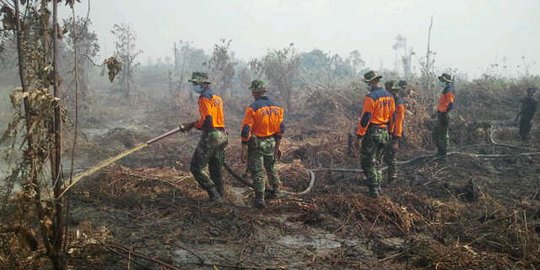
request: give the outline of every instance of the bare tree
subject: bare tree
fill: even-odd
[[[410,77],[412,73],[412,56],[415,54],[412,48],[408,47],[407,46],[407,38],[403,36],[399,35],[395,37],[395,42],[392,49],[396,50],[396,54],[398,50],[403,49],[403,53],[401,57],[401,62],[403,70],[403,74],[406,79]]]
[[[136,58],[143,52],[136,49],[136,37],[134,32],[128,24],[114,24],[112,32],[116,37],[115,46],[115,56],[122,64],[122,68],[120,72],[118,81],[119,89],[126,98],[129,98],[134,84],[134,78],[133,74],[139,65],[136,61]]]
[[[230,90],[235,73],[233,58],[230,52],[230,45],[232,40],[228,40],[222,39],[220,44],[214,44],[214,49],[212,54],[208,62],[208,69],[218,91],[221,91],[223,95]]]
[[[261,76],[265,76],[269,80],[270,86],[274,92],[276,92],[284,102],[286,107],[289,111],[293,111],[293,84],[298,77],[300,64],[300,58],[295,49],[293,42],[289,46],[283,49],[270,51],[267,55],[260,60],[254,59],[249,64],[251,69]]]
[[[69,32],[65,39],[67,45],[71,55],[76,54],[78,60],[77,63],[70,63],[71,69],[72,70],[78,69],[78,74],[79,94],[82,101],[89,102],[88,98],[89,96],[89,79],[88,74],[93,65],[93,61],[100,49],[98,42],[97,34],[90,29],[92,22],[89,18],[85,18],[78,17],[66,21],[65,19],[63,29],[67,29]],[[70,92],[66,93],[66,98],[71,100],[75,98],[71,95],[74,93]],[[80,105],[84,106],[84,103]]]

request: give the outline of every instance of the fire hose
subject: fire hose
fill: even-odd
[[[74,176],[70,184],[64,188],[63,192],[57,197],[57,199],[61,198],[64,194],[85,177],[93,174],[97,172],[107,166],[117,161],[146,147],[150,145],[155,142],[170,136],[179,132],[182,130],[181,127],[179,127],[160,135],[145,142],[135,147],[103,161],[99,163],[95,166],[81,173]]]
[[[65,187],[63,191],[56,199],[60,198],[76,184],[85,177],[93,174],[107,166],[156,142],[179,132],[182,131],[182,127],[178,127],[145,142],[131,149],[125,151],[115,156],[101,162],[89,169],[78,174],[74,177],[69,185]],[[540,155],[540,152],[530,148],[523,148],[506,144],[498,143],[494,141],[493,137],[494,129],[491,125],[490,144],[531,150],[535,151],[533,152],[510,154],[480,154],[461,152],[451,152],[447,155],[460,155],[469,156],[475,158],[487,158],[508,157],[523,156]],[[283,191],[285,194],[301,196],[310,192],[314,187],[316,178],[315,176],[315,172],[327,171],[340,172],[360,173],[364,171],[360,169],[340,168],[328,168],[318,167],[320,168],[307,169],[310,180],[308,186],[305,190],[299,192]],[[248,187],[254,188],[254,184],[245,179],[234,171],[229,165],[225,163],[224,166],[228,173],[236,180]],[[429,158],[435,159],[438,157],[434,155],[422,155],[408,160],[396,162],[398,165],[402,165],[414,163]],[[387,170],[387,166],[380,169],[383,170]]]

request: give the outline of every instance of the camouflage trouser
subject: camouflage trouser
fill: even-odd
[[[280,180],[275,167],[276,160],[274,154],[275,144],[275,140],[273,137],[263,138],[258,138],[254,136],[248,141],[248,170],[251,174],[256,192],[265,192],[265,170],[270,185],[274,190],[280,187]]]
[[[396,153],[392,148],[392,144],[388,143],[385,149],[384,156],[384,160],[385,162],[388,166],[387,174],[388,178],[388,182],[392,182],[396,180],[397,178],[397,160]]]
[[[521,116],[520,123],[519,134],[522,140],[526,141],[532,128],[532,117]]]
[[[207,190],[215,186],[222,195],[223,191],[222,170],[225,158],[225,147],[228,142],[228,136],[224,131],[218,130],[213,130],[215,131],[204,132],[193,155],[191,162],[191,172],[201,187]]]
[[[437,147],[438,153],[439,154],[445,154],[447,153],[447,149],[449,142],[449,130],[450,114],[448,113],[444,113],[438,112],[437,115],[438,121],[434,131],[434,140]]]
[[[371,187],[377,187],[381,185],[382,179],[382,173],[380,169],[375,167],[379,165],[384,152],[385,148],[389,141],[389,135],[387,129],[385,129],[374,127],[369,127],[367,132],[362,141],[361,150],[361,166],[365,174],[368,179],[368,185]]]

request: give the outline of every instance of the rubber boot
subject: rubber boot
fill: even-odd
[[[275,188],[273,189],[268,191],[268,195],[267,198],[270,199],[275,199],[284,198],[285,196],[285,195],[279,188]]]
[[[264,197],[264,193],[262,192],[256,192],[255,195],[254,203],[254,207],[257,208],[261,209],[266,207],[266,205]]]
[[[378,186],[374,186],[370,185],[369,188],[368,195],[373,198],[378,198],[380,195],[380,187]]]
[[[223,201],[223,199],[219,192],[217,191],[216,187],[213,186],[207,190],[209,196],[210,202],[215,203],[222,203]]]
[[[218,182],[220,183],[215,183],[217,192],[219,193],[221,197],[224,197],[224,186],[222,182]]]

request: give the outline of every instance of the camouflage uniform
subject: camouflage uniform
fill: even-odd
[[[222,169],[225,158],[225,148],[228,142],[228,136],[224,131],[220,130],[204,131],[203,133],[192,158],[190,170],[197,181],[205,190],[209,190],[214,186],[218,191],[222,196],[224,192],[222,177]]]
[[[380,168],[376,168],[379,164],[386,147],[389,142],[389,137],[388,130],[384,128],[379,128],[375,126],[370,126],[368,129],[366,134],[363,139],[361,147],[361,166],[365,174],[368,179],[368,185],[372,188],[378,189],[382,181],[382,173]]]
[[[398,95],[399,91],[405,89],[407,85],[406,81],[400,81],[397,83],[392,80],[385,82],[385,88],[394,96],[394,100],[396,105],[396,111],[389,129],[390,133],[391,140],[385,148],[384,155],[383,159],[388,166],[387,175],[388,183],[394,182],[397,178],[397,154],[391,145],[399,143],[402,137],[403,133],[403,129],[404,121],[406,110],[406,106],[405,101]]]
[[[187,81],[193,83],[194,92],[200,94],[198,102],[200,116],[199,120],[192,123],[182,124],[181,127],[185,132],[194,127],[202,131],[202,135],[193,155],[190,166],[190,170],[199,185],[208,192],[209,197],[212,202],[221,202],[224,194],[224,188],[222,178],[222,169],[225,158],[225,150],[228,140],[225,128],[223,109],[223,103],[221,97],[213,94],[212,90],[209,86],[211,83],[208,78],[208,74],[201,72],[192,72],[192,78]]]
[[[274,137],[270,137],[262,139],[252,136],[248,143],[248,169],[252,176],[256,192],[265,193],[265,170],[269,183],[273,190],[279,190],[281,183],[275,167],[276,161],[274,154],[275,145],[275,141]]]
[[[448,112],[438,112],[437,115],[437,124],[434,131],[434,138],[438,151],[438,153],[442,155],[447,153],[447,149],[449,142],[449,133],[450,113]]]
[[[392,148],[392,143],[388,143],[385,148],[384,155],[384,161],[388,166],[387,172],[388,178],[388,183],[393,182],[398,179],[397,178],[397,157],[396,153]]]
[[[379,85],[380,81],[382,77],[373,71],[370,71],[364,74],[364,80],[370,88],[370,93],[364,97],[361,116],[360,116],[356,132],[358,144],[362,140],[360,152],[361,156],[361,166],[365,175],[368,179],[369,193],[370,197],[376,197],[380,196],[380,192],[382,179],[382,173],[379,167],[386,146],[390,140],[389,130],[395,111],[395,100],[392,94]]]
[[[243,151],[247,151],[248,169],[253,179],[255,190],[254,206],[258,208],[264,208],[266,205],[264,192],[266,187],[264,179],[264,171],[266,171],[271,188],[269,196],[273,198],[281,197],[282,193],[280,190],[280,181],[275,168],[276,158],[276,154],[278,159],[280,154],[279,146],[285,127],[283,121],[284,113],[284,109],[265,95],[267,90],[264,82],[260,80],[253,80],[249,87],[255,100],[251,105],[246,108],[246,112],[242,123],[241,138]]]
[[[526,141],[527,140],[532,127],[532,120],[537,109],[538,103],[531,95],[523,100],[522,103],[520,115],[520,123],[519,134],[522,140]]]
[[[454,105],[455,95],[454,79],[448,74],[444,73],[440,76],[438,76],[439,81],[443,84],[444,88],[439,99],[439,103],[437,107],[437,118],[438,122],[436,127],[434,131],[434,140],[436,144],[438,151],[438,156],[444,156],[447,154],[447,150],[449,142],[449,133],[450,113],[453,109]]]

